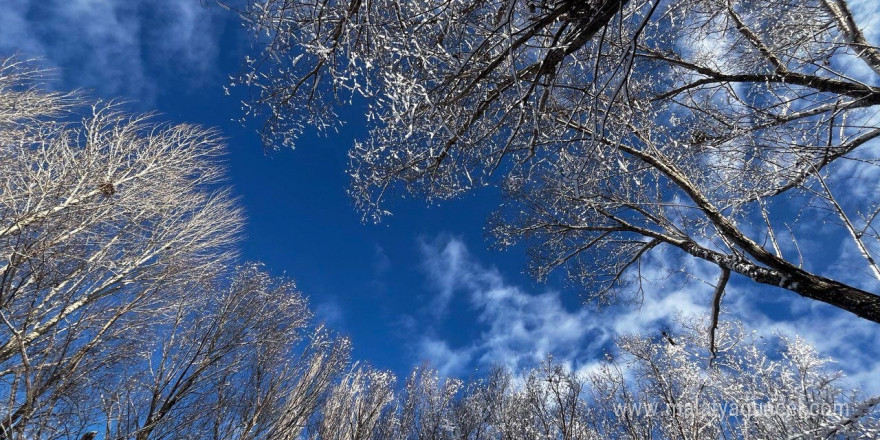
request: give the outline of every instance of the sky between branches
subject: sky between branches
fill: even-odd
[[[24,58],[35,57],[54,71],[53,87],[85,90],[93,97],[127,100],[132,111],[160,111],[162,120],[194,122],[220,128],[229,142],[228,175],[249,217],[242,259],[264,261],[271,273],[291,275],[310,298],[319,318],[353,338],[354,357],[405,375],[413,365],[428,360],[446,375],[475,376],[494,363],[516,368],[531,366],[549,352],[578,369],[589,369],[610,349],[613,336],[632,332],[657,333],[681,310],[706,316],[716,273],[697,262],[685,262],[692,277],[666,271],[665,253],[652,260],[643,274],[656,281],[648,284],[642,307],[622,306],[599,313],[591,306],[581,306],[577,292],[555,277],[539,286],[522,273],[525,263],[522,247],[502,252],[488,250],[482,227],[497,195],[491,188],[463,199],[429,207],[413,199],[396,204],[395,215],[379,225],[363,225],[347,197],[346,152],[356,138],[367,134],[357,104],[344,113],[346,124],[337,135],[328,138],[304,137],[295,151],[284,150],[265,154],[255,133],[259,121],[240,122],[239,101],[248,94],[239,87],[224,95],[229,76],[238,74],[249,45],[248,36],[235,16],[217,7],[203,7],[198,0],[10,0],[0,15],[0,56],[17,53]],[[880,334],[869,322],[854,319],[847,313],[732,278],[725,297],[726,313],[767,334],[779,330],[803,335],[823,353],[837,359],[853,384],[875,394],[879,392]],[[849,2],[869,42],[880,44],[880,5],[873,0]],[[826,243],[818,233],[814,242],[800,244],[827,249],[825,265],[846,265],[851,255],[841,254],[837,243]]]

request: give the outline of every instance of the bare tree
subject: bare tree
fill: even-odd
[[[104,438],[142,440],[168,438],[258,439],[285,438],[287,431],[279,432],[279,425],[286,423],[290,408],[309,400],[309,391],[322,395],[341,370],[327,364],[326,358],[347,359],[347,341],[330,339],[325,331],[308,327],[310,315],[304,299],[289,281],[274,279],[254,265],[241,267],[226,281],[229,287],[211,286],[203,290],[191,289],[183,295],[177,295],[170,313],[162,323],[158,315],[152,324],[153,334],[149,347],[127,361],[128,369],[118,369],[111,387],[104,387],[107,428]],[[302,411],[310,416],[318,405],[316,401]],[[308,375],[304,371],[319,371],[318,378]],[[304,338],[310,349],[300,349]]]
[[[126,115],[114,104],[95,104],[88,110],[89,103],[80,96],[42,91],[41,72],[28,64],[5,58],[0,64],[0,274],[0,380],[4,401],[0,433],[6,437],[53,437],[52,429],[71,429],[48,422],[66,411],[94,412],[83,397],[105,369],[132,355],[126,342],[155,316],[164,313],[162,306],[175,286],[189,286],[207,281],[234,256],[233,244],[241,224],[240,212],[226,190],[217,188],[223,171],[218,160],[223,148],[216,131],[186,124],[166,125],[151,123],[149,115]]]
[[[316,413],[348,364],[349,342],[313,325],[305,300],[291,281],[270,276],[255,263],[227,270],[236,255],[233,246],[243,219],[228,189],[222,188],[221,144],[216,131],[185,124],[153,124],[148,116],[127,115],[116,104],[92,104],[80,95],[46,92],[42,87],[43,72],[8,58],[0,62],[0,310],[0,439],[111,439],[142,440],[172,438],[251,439],[296,439],[320,418]]]
[[[395,378],[391,373],[356,364],[338,383],[334,384],[326,401],[320,409],[320,423],[317,431],[318,437],[324,440],[368,440],[376,437],[381,428],[379,425],[385,409],[393,401]]]
[[[192,436],[212,439],[261,440],[292,438],[306,429],[335,382],[339,381],[349,357],[350,345],[348,339],[332,336],[325,327],[312,325],[309,311],[304,309],[304,298],[292,290],[292,283],[275,281],[263,272],[256,272],[257,278],[267,287],[275,286],[249,306],[254,321],[247,337],[237,349],[239,355],[224,361],[221,377],[214,379],[209,410],[215,414],[212,419],[203,413],[201,427],[192,429]]]
[[[716,265],[720,273],[715,298],[718,305],[730,272],[837,307],[880,323],[880,296],[869,291],[880,277],[874,255],[878,244],[876,187],[876,119],[880,96],[880,49],[866,39],[845,0],[693,0],[666,2],[658,0],[328,1],[253,0],[239,12],[269,43],[240,81],[260,90],[249,112],[268,111],[267,142],[290,143],[307,124],[331,128],[336,120],[331,105],[361,95],[367,99],[370,136],[351,150],[352,196],[370,220],[388,214],[382,202],[392,192],[405,191],[429,199],[446,199],[492,183],[504,188],[507,196],[491,226],[502,246],[521,240],[531,242],[534,274],[540,279],[561,266],[600,303],[614,301],[638,275],[633,273],[647,255],[663,248]],[[818,227],[829,243],[846,242],[839,252],[861,258],[857,269],[867,276],[854,276],[850,265],[829,265],[821,253],[799,244],[814,238]]]
[[[436,371],[425,366],[414,369],[407,381],[398,407],[399,411],[397,438],[409,440],[442,440],[451,438],[454,431],[451,421],[457,395],[462,388],[463,382],[457,379],[440,377]]]
[[[270,427],[265,438],[269,439],[290,440],[299,439],[305,433],[316,431],[320,424],[320,413],[322,405],[326,400],[327,394],[349,364],[350,342],[345,339],[333,339],[324,327],[319,326],[296,363],[292,375],[295,379],[293,386],[286,390],[284,403],[278,418]]]

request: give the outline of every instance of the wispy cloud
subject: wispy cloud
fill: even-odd
[[[375,244],[374,247],[373,270],[376,276],[379,277],[384,275],[388,272],[391,267],[391,261],[383,247],[378,244]]]
[[[440,374],[446,376],[453,376],[461,374],[473,364],[473,360],[472,355],[475,350],[473,347],[452,349],[446,341],[439,339],[428,337],[423,337],[418,343],[416,347],[420,356],[424,359],[432,362],[432,367],[437,369]]]
[[[109,97],[122,96],[132,99],[151,101],[164,80],[171,78],[183,79],[198,84],[211,75],[224,76],[215,66],[222,27],[217,8],[205,8],[198,1],[154,0],[117,1],[111,0],[10,0],[5,3],[0,19],[0,55],[18,54],[27,58],[40,58],[48,67],[57,69],[62,87],[94,89],[99,95]]]
[[[535,365],[549,353],[575,367],[590,362],[606,348],[615,329],[609,322],[597,320],[594,312],[586,308],[572,309],[565,304],[559,292],[552,290],[534,294],[507,282],[497,269],[484,266],[473,258],[462,240],[446,237],[421,244],[425,268],[436,295],[429,310],[436,323],[459,313],[446,310],[455,295],[463,295],[467,302],[477,313],[477,322],[461,325],[479,325],[479,338],[468,345],[454,350],[432,326],[422,326],[426,329],[417,343],[420,356],[433,362],[442,373],[455,375],[477,366],[502,365],[515,371]],[[633,318],[619,323],[628,330],[638,330],[641,326],[631,327],[637,324],[651,325],[652,319],[641,322]]]
[[[444,313],[432,313],[434,325],[422,325],[423,332],[416,336],[414,344],[421,359],[433,362],[440,372],[449,375],[463,375],[477,366],[502,365],[515,371],[534,366],[548,354],[575,369],[591,368],[610,347],[613,338],[621,335],[657,333],[680,316],[707,316],[717,270],[709,265],[691,260],[686,261],[684,270],[691,282],[675,282],[659,262],[670,255],[658,254],[642,268],[644,299],[640,307],[622,306],[597,311],[594,307],[567,308],[560,292],[551,290],[535,293],[509,283],[496,268],[486,266],[474,258],[460,238],[442,237],[434,241],[421,243],[421,247],[429,282],[436,294],[435,303],[448,307],[455,295],[461,295],[477,313],[477,322],[462,324],[480,326],[479,338],[456,349],[438,329],[443,320],[456,319],[454,311],[444,309]],[[783,333],[800,335],[811,342],[824,354],[839,360],[839,366],[850,378],[850,383],[872,393],[880,393],[880,386],[873,375],[880,372],[880,334],[873,324],[849,314],[778,289],[757,287],[748,281],[734,277],[726,290],[723,318],[738,318],[749,327],[763,334]]]
[[[323,301],[319,302],[313,306],[314,314],[316,319],[321,322],[329,325],[334,328],[339,328],[344,326],[345,322],[345,314],[343,309],[338,302],[338,299],[333,297],[324,297]]]

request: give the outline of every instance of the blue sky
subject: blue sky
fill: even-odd
[[[45,66],[56,69],[52,87],[84,89],[95,98],[127,100],[132,111],[159,111],[161,120],[194,122],[220,128],[229,142],[229,181],[241,199],[249,220],[242,245],[243,259],[265,262],[271,273],[294,277],[320,319],[353,339],[355,357],[403,375],[420,361],[429,361],[446,374],[468,377],[495,363],[518,369],[533,364],[548,352],[578,368],[589,368],[609,349],[612,336],[634,332],[656,332],[679,313],[706,314],[717,271],[693,261],[685,263],[695,279],[685,284],[681,276],[670,276],[660,268],[660,261],[675,256],[656,254],[644,273],[651,279],[642,308],[618,307],[598,313],[593,306],[581,307],[578,292],[555,278],[541,285],[524,275],[525,253],[520,246],[502,252],[489,249],[482,225],[498,199],[492,188],[435,207],[407,198],[392,203],[393,215],[379,225],[364,224],[347,197],[347,149],[366,132],[358,107],[347,108],[342,115],[346,123],[332,138],[303,137],[296,150],[282,150],[265,154],[256,135],[259,121],[236,122],[242,115],[239,102],[248,92],[237,86],[224,95],[229,76],[240,72],[249,37],[233,15],[217,7],[204,7],[196,0],[22,0],[7,0],[0,14],[0,56],[18,52],[23,57],[38,57]],[[838,359],[840,368],[851,375],[852,384],[879,393],[880,333],[873,325],[778,289],[758,288],[734,277],[725,298],[726,310],[759,331],[799,333],[816,344],[822,352]],[[878,13],[866,13],[875,30]],[[871,6],[869,1],[856,4],[856,11]]]

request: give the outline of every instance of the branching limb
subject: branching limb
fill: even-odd
[[[876,73],[880,76],[880,49],[868,43],[860,29],[858,27],[852,14],[844,0],[822,0],[822,4],[831,14],[835,20],[838,26],[847,38],[850,45],[859,57]]]
[[[711,354],[710,363],[717,357],[716,336],[716,331],[719,319],[721,307],[721,301],[725,291],[725,288],[730,276],[730,270],[722,267],[722,272],[717,281],[713,297],[711,313],[711,320],[709,328],[709,346]]]

